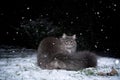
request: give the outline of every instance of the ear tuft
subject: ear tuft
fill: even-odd
[[[67,35],[64,33],[63,32],[62,38],[66,38]]]
[[[76,35],[75,34],[72,36],[74,40],[75,38],[76,40]]]

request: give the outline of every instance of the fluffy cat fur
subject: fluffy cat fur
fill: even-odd
[[[95,67],[97,64],[97,59],[95,54],[88,51],[84,51],[76,52],[76,49],[77,45],[76,40],[75,42],[76,37],[75,35],[71,36],[66,36],[68,35],[64,34],[63,35],[61,38],[49,37],[46,38],[41,41],[39,46],[38,49],[37,58],[37,62],[38,66],[39,66],[43,69],[58,69],[73,70],[77,70],[90,67]]]
[[[43,64],[51,62],[52,59],[53,61],[54,56],[58,54],[62,54],[71,55],[72,52],[73,54],[76,50],[77,45],[76,40],[75,42],[76,36],[75,35],[71,36],[66,36],[68,35],[64,34],[63,35],[61,38],[49,37],[46,38],[41,41],[38,48],[37,61],[37,63],[40,67],[40,64],[42,68],[42,65],[44,69],[45,65]]]
[[[53,61],[50,62],[47,67],[49,69],[58,69],[73,70],[78,70],[91,67],[96,67],[97,65],[97,58],[95,54],[91,52],[87,51],[80,51],[78,52],[73,53],[75,54],[67,55],[60,55],[62,54],[58,55],[58,53],[53,60]]]

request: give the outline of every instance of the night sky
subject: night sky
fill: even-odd
[[[120,31],[119,26],[120,28],[120,1],[118,0],[41,0],[37,1],[33,0],[20,0],[10,1],[12,0],[7,1],[3,0],[5,1],[0,1],[0,45],[10,45],[26,47],[33,48],[33,45],[30,45],[31,42],[24,32],[24,31],[21,30],[21,26],[24,22],[28,22],[24,24],[26,24],[34,21],[35,22],[40,19],[44,19],[47,20],[46,24],[52,22],[51,26],[57,26],[57,27],[59,31],[55,32],[52,34],[47,33],[47,34],[42,36],[41,38],[51,35],[61,35],[62,33],[71,34],[76,34],[78,39],[77,41],[79,46],[79,50],[80,49],[82,48],[80,47],[84,40],[89,44],[89,47],[92,47],[91,50],[96,51],[108,53],[113,53],[113,55],[117,55],[117,57],[120,53],[120,41],[119,37]],[[83,45],[82,47],[85,49]],[[34,39],[36,39],[35,36]]]

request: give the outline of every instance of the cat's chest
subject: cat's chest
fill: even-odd
[[[71,49],[67,49],[66,48],[67,52],[72,53],[72,50]]]

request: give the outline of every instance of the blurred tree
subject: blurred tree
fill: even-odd
[[[20,28],[16,29],[20,31],[25,35],[27,36],[24,36],[28,38],[26,39],[29,43],[29,46],[34,47],[38,46],[40,40],[44,37],[51,36],[55,36],[61,34],[61,27],[60,27],[53,25],[53,22],[48,20],[47,18],[39,18],[35,20],[25,21],[22,22]]]

